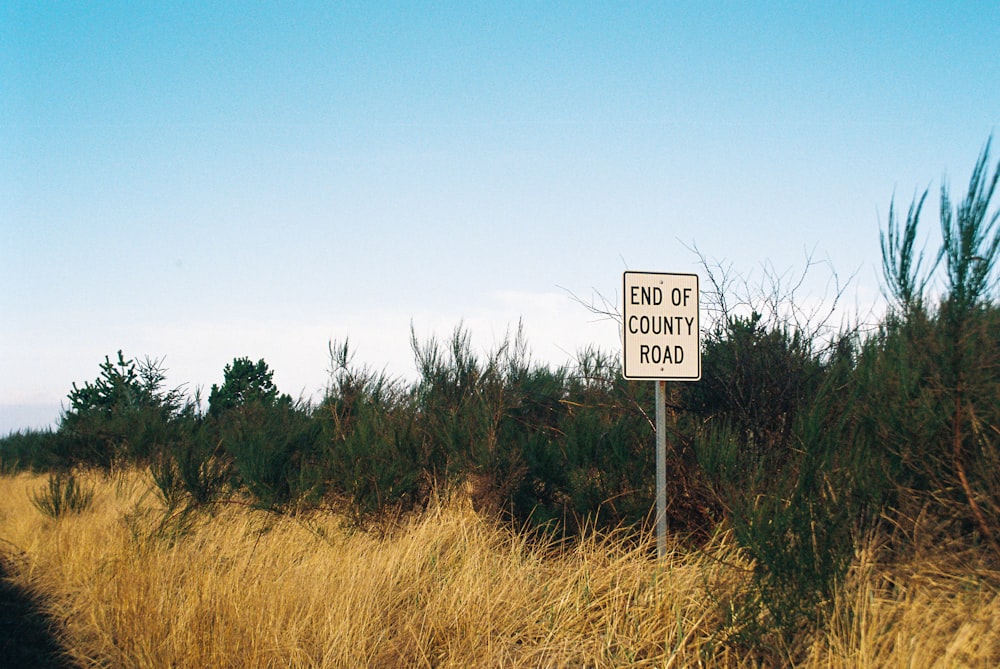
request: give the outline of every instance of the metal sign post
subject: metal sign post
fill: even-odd
[[[624,289],[622,366],[625,379],[656,380],[655,403],[656,458],[657,552],[659,558],[664,558],[666,551],[666,381],[695,381],[700,379],[701,369],[698,275],[692,274],[637,272],[624,272]]]
[[[657,541],[657,555],[661,560],[666,554],[666,507],[667,503],[666,494],[666,381],[657,379],[655,396],[656,408],[656,496],[657,514],[656,519]]]

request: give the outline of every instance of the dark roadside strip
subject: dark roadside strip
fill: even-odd
[[[68,669],[75,666],[67,657],[64,649],[53,632],[55,626],[32,594],[12,581],[9,576],[9,557],[0,553],[0,667],[7,669]]]

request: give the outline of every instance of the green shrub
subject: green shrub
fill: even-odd
[[[520,445],[508,421],[510,412],[520,401],[518,389],[510,383],[512,377],[527,365],[526,351],[520,330],[514,339],[508,335],[483,361],[473,352],[469,333],[458,326],[446,348],[433,338],[421,345],[414,336],[411,340],[420,376],[414,388],[416,422],[435,484],[462,482],[471,487],[474,502],[483,507],[496,510],[504,506],[523,475],[524,469]]]
[[[759,312],[754,311],[749,317],[729,316],[705,338],[702,357],[703,377],[698,383],[684,384],[682,398],[684,409],[707,420],[724,421],[739,435],[742,453],[751,468],[759,461],[768,466],[781,466],[792,444],[792,425],[801,405],[810,401],[822,378],[822,362],[814,350],[815,344],[801,331],[784,324],[766,324]]]
[[[990,176],[988,141],[973,171],[965,198],[953,208],[946,183],[942,184],[940,220],[942,243],[935,262],[922,271],[922,255],[914,250],[925,193],[911,205],[906,220],[901,225],[891,208],[888,229],[882,236],[883,266],[888,292],[897,300],[877,339],[867,348],[868,364],[877,372],[866,388],[871,409],[864,417],[874,440],[884,446],[884,465],[895,485],[895,503],[903,525],[923,508],[938,519],[955,523],[954,533],[979,539],[1000,559],[1000,422],[1000,317],[996,304],[997,259],[1000,254],[1000,210],[989,212],[1000,175],[1000,162]],[[945,293],[936,303],[925,294],[939,262],[944,262]]]
[[[34,506],[42,513],[50,518],[57,519],[69,513],[80,513],[90,508],[93,499],[94,489],[81,484],[73,472],[65,471],[50,474],[47,481],[47,485],[43,490],[31,494],[31,500]]]
[[[736,539],[754,561],[752,587],[734,610],[734,624],[738,638],[754,647],[767,646],[791,653],[790,644],[805,632],[822,624],[831,610],[834,593],[846,574],[861,536],[866,536],[878,521],[884,498],[885,486],[873,448],[858,416],[865,399],[856,386],[856,346],[849,337],[834,348],[836,353],[825,363],[822,384],[801,404],[792,419],[790,446],[779,466],[773,459],[748,458],[745,454],[743,429],[721,424],[703,432],[696,445],[702,463],[730,519]]]
[[[320,428],[304,410],[282,403],[270,407],[258,402],[252,402],[227,412],[218,419],[217,429],[221,445],[231,457],[240,482],[264,508],[280,508],[311,492],[304,470],[311,455],[315,450]]]
[[[347,341],[341,344],[330,342],[331,384],[326,397],[314,413],[322,429],[319,471],[330,492],[346,496],[358,522],[391,508],[410,508],[426,499],[435,464],[433,454],[425,452],[415,424],[416,414],[412,396],[404,385],[370,369],[354,367]]]
[[[577,532],[587,526],[610,527],[641,524],[650,515],[651,501],[655,499],[655,435],[645,413],[653,408],[651,384],[624,380],[621,375],[618,358],[590,348],[580,353],[574,366],[565,372],[561,411],[544,459],[533,452],[531,474],[533,487],[545,492],[533,514],[538,520],[557,519],[568,532]]]
[[[211,498],[218,493],[220,477],[230,473],[234,487],[244,487],[262,507],[280,509],[312,491],[306,472],[316,447],[320,426],[311,418],[308,406],[297,406],[288,394],[280,394],[273,382],[273,373],[263,359],[254,364],[249,358],[237,358],[223,369],[224,380],[221,386],[213,384],[209,398],[209,408],[202,431],[194,434],[190,442],[182,443],[175,459],[179,477],[196,498]]]
[[[60,420],[57,458],[62,466],[87,465],[109,470],[121,461],[145,462],[160,443],[171,438],[173,431],[172,421],[184,405],[181,389],[164,390],[165,371],[160,360],[146,359],[138,363],[125,359],[119,350],[117,362],[113,363],[106,357],[97,380],[79,387],[74,383],[68,398],[71,405]]]
[[[52,469],[57,463],[59,434],[49,428],[39,430],[20,430],[12,432],[0,439],[0,473],[12,473],[28,470],[36,471]]]
[[[151,474],[163,500],[169,510],[184,504],[193,507],[209,505],[221,497],[234,478],[232,458],[225,453],[221,443],[199,419],[191,419],[175,440],[165,445],[150,463]]]
[[[221,386],[213,384],[208,398],[209,404],[208,415],[213,418],[218,417],[230,410],[248,405],[256,405],[271,407],[281,404],[289,405],[292,401],[290,396],[279,393],[273,382],[273,372],[263,359],[254,364],[249,358],[241,357],[226,365],[223,370],[224,380]]]

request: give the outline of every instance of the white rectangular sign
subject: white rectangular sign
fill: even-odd
[[[626,271],[624,275],[623,344],[623,376],[629,379],[694,381],[700,379],[701,371],[698,275],[692,274],[638,272]]]

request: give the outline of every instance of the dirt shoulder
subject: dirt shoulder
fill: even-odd
[[[0,555],[0,667],[7,669],[33,668],[42,669],[70,668],[75,665],[65,657],[64,649],[52,631],[53,624],[30,593],[9,580],[5,556]]]

